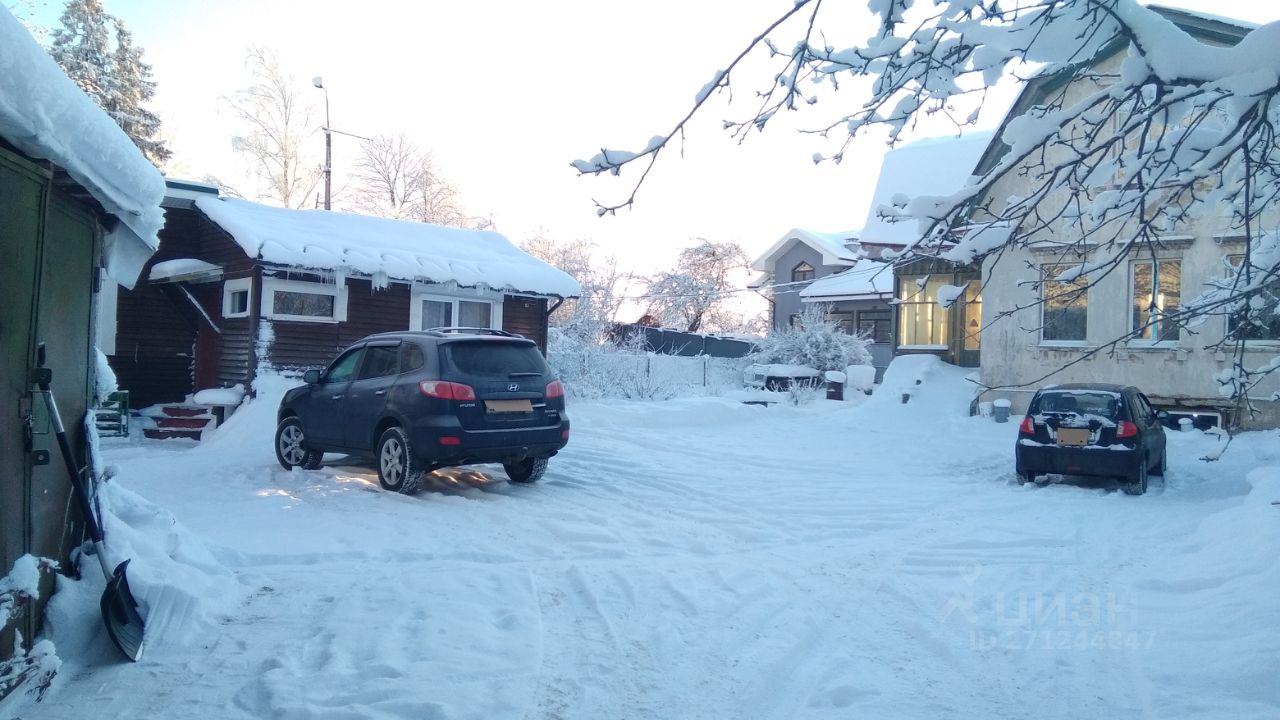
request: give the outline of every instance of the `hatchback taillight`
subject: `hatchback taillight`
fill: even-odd
[[[424,395],[440,399],[453,400],[476,400],[475,390],[468,385],[443,381],[423,381],[419,383],[420,392]]]
[[[564,397],[564,387],[560,380],[555,380],[547,385],[545,392],[545,399],[561,398]]]
[[[1019,430],[1020,434],[1033,435],[1035,434],[1033,418],[1029,415],[1024,417],[1024,418],[1020,425]]]
[[[1137,436],[1138,432],[1138,428],[1134,423],[1127,421],[1120,422],[1116,432],[1116,439],[1122,439],[1133,438]]]

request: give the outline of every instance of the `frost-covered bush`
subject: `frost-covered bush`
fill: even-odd
[[[775,331],[759,342],[759,349],[751,358],[754,363],[763,364],[801,365],[819,371],[844,371],[849,365],[870,365],[872,361],[868,348],[870,341],[866,336],[848,334],[840,330],[835,322],[828,319],[825,306],[808,305],[795,326]]]

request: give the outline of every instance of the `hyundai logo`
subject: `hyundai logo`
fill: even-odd
[[[519,384],[513,383],[508,385],[508,391],[514,392],[519,390],[520,388]]]

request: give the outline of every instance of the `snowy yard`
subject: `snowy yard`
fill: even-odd
[[[1220,441],[1202,433],[1170,434],[1170,472],[1143,497],[1127,497],[1107,483],[1061,481],[1043,487],[1017,485],[1012,463],[1017,424],[967,417],[968,391],[960,371],[939,367],[904,406],[893,391],[847,403],[759,407],[723,398],[571,404],[574,438],[538,486],[510,486],[498,466],[442,472],[416,497],[382,493],[371,470],[332,462],[317,472],[281,471],[270,447],[276,395],[254,400],[204,445],[106,442],[107,461],[120,467],[109,498],[108,544],[135,558],[129,576],[148,614],[148,652],[138,665],[118,664],[96,614],[101,575],[62,585],[49,620],[64,666],[45,702],[15,709],[24,720],[51,718],[746,718],[1140,717],[1269,718],[1280,716],[1280,506],[1280,447],[1273,432],[1243,435],[1217,464],[1197,461]]]

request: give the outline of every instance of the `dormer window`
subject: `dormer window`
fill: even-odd
[[[805,282],[813,280],[815,275],[815,271],[813,266],[806,262],[801,262],[792,269],[791,278],[791,282]]]

